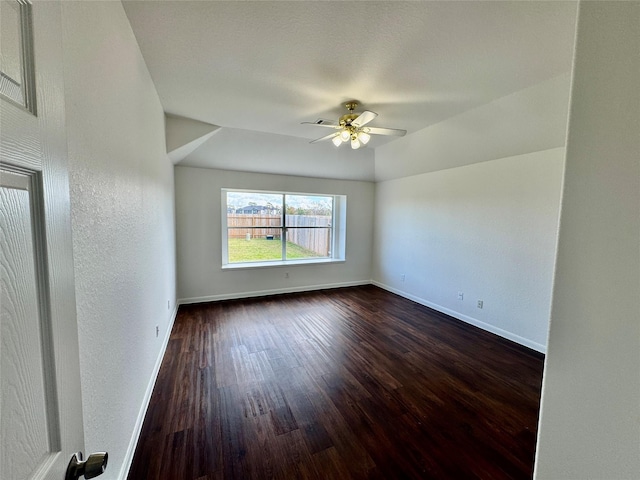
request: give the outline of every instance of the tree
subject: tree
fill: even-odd
[[[268,210],[267,212],[269,215],[273,214],[276,209],[272,203],[271,202],[267,202],[266,207]]]

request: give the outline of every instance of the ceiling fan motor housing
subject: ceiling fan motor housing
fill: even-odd
[[[351,125],[351,122],[357,118],[360,114],[354,112],[355,108],[359,105],[356,101],[352,101],[345,104],[345,106],[349,111],[349,113],[341,116],[339,120],[339,124],[343,126],[347,125]]]
[[[358,118],[359,114],[355,113],[350,113],[344,115],[340,117],[339,122],[339,124],[343,126],[347,125],[351,125],[351,122],[357,118]]]

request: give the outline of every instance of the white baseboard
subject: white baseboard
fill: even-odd
[[[383,289],[403,297],[411,300],[462,321],[482,329],[544,354],[546,353],[546,347],[543,345],[500,328],[452,310],[424,299],[381,283],[373,280],[372,279],[371,283]]]
[[[158,354],[154,368],[148,384],[134,428],[118,477],[119,480],[126,480],[129,473],[144,421],[158,375],[168,344],[170,336],[177,314],[179,305],[177,301],[169,319],[169,324],[164,337],[162,345]]]
[[[216,295],[178,299],[178,304],[183,305],[197,303],[236,299],[256,297],[280,294],[289,293],[294,293],[318,290],[345,287],[366,285],[371,284],[371,280],[363,280],[359,281],[345,282],[317,285],[312,285],[265,290],[258,291],[240,292]]]

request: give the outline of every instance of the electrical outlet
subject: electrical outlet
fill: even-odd
[[[170,300],[168,300],[167,305],[168,310],[170,310],[171,306],[170,308]]]
[[[477,308],[482,309],[483,307],[483,300],[478,300],[477,303]]]
[[[402,274],[401,277],[401,282],[404,282],[405,280],[405,274]]]
[[[458,292],[458,300],[463,300],[464,296],[464,293],[462,292]]]
[[[156,330],[156,337],[160,336],[159,335],[159,327],[157,324],[155,328]]]

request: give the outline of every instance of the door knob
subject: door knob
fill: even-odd
[[[107,466],[108,456],[108,452],[97,452],[90,455],[86,461],[82,461],[82,452],[76,452],[72,457],[67,468],[65,480],[78,480],[82,475],[87,480],[101,475],[105,470]]]

